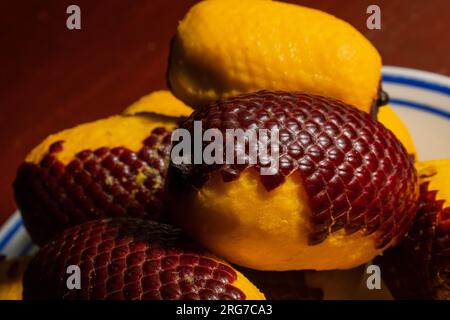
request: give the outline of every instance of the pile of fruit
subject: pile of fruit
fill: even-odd
[[[380,85],[382,59],[372,44],[349,24],[323,12],[290,4],[265,0],[205,0],[192,7],[179,25],[172,42],[167,75],[170,90],[151,93],[117,115],[53,134],[32,150],[18,170],[14,186],[15,196],[29,234],[41,249],[29,264],[23,278],[23,299],[265,299],[295,298],[312,299],[327,297],[326,289],[307,277],[339,283],[343,278],[330,277],[330,270],[352,270],[373,260],[381,266],[383,278],[395,298],[449,299],[450,292],[450,159],[420,163],[407,129],[387,103],[387,97]],[[263,161],[239,163],[175,163],[171,157],[172,133],[177,127],[195,135],[195,121],[202,122],[202,132],[212,128],[223,134],[230,129],[265,129],[279,132],[279,150],[275,159],[279,165],[270,175],[262,175]],[[81,279],[79,288],[68,288],[68,266],[79,266]],[[10,290],[10,297],[21,298],[22,282],[19,276],[16,290]],[[251,153],[245,141],[234,148]]]

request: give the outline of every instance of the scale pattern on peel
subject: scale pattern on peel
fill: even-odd
[[[419,209],[415,220],[407,236],[398,246],[390,249],[374,261],[385,270],[384,278],[395,299],[450,299],[450,212],[450,207],[444,205],[445,200],[437,200],[437,190],[429,189],[429,182],[423,182],[420,187]]]
[[[141,149],[135,152],[123,147],[109,148],[105,147],[94,150],[84,150],[75,155],[73,160],[66,164],[62,163],[58,158],[58,153],[64,149],[64,141],[56,142],[50,146],[48,151],[39,164],[25,162],[19,167],[14,185],[15,195],[23,216],[25,225],[33,240],[38,244],[42,244],[56,232],[72,225],[94,219],[119,216],[129,216],[152,220],[158,220],[161,212],[164,181],[169,158],[171,133],[163,127],[154,129],[144,142]]]
[[[292,174],[299,174],[308,197],[312,214],[310,218],[312,230],[309,236],[309,245],[319,244],[331,233],[344,228],[348,235],[362,229],[365,235],[376,234],[376,248],[383,248],[392,241],[396,242],[406,233],[415,215],[418,197],[417,174],[412,162],[403,146],[390,131],[367,114],[337,100],[302,93],[261,91],[256,93],[246,94],[220,101],[196,111],[180,125],[194,134],[194,121],[202,121],[202,130],[217,127],[225,137],[226,129],[265,129],[278,128],[280,141],[279,168],[274,175],[260,175],[261,180],[268,191],[282,184],[286,177]],[[219,171],[225,182],[238,179],[242,171],[250,167],[259,171],[264,165],[259,161],[255,164],[249,164],[248,140],[243,145],[235,140],[235,149],[245,150],[246,164],[225,164],[221,165],[193,164],[170,165],[169,174],[170,186],[184,191],[194,192],[208,180],[211,172]],[[270,151],[270,138],[265,147]],[[224,157],[227,148],[224,143]],[[204,142],[203,147],[210,143]]]
[[[205,252],[182,237],[179,229],[155,222],[129,218],[116,218],[112,219],[91,221],[67,229],[42,248],[30,264],[24,276],[24,299],[41,299],[124,300],[166,300],[181,299],[185,300],[200,299],[245,299],[245,294],[232,284],[237,278],[237,273],[229,266],[211,258]],[[81,290],[68,290],[66,283],[67,275],[66,270],[69,265],[76,265],[80,267],[81,279]]]

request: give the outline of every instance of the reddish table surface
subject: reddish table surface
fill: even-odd
[[[169,41],[176,29],[177,23],[195,1],[187,0],[155,0],[139,1],[105,0],[45,1],[41,0],[25,1],[6,0],[0,3],[0,160],[0,224],[15,210],[11,185],[17,168],[29,150],[49,134],[80,123],[104,117],[119,112],[139,97],[156,89],[164,88]],[[381,52],[384,64],[410,67],[450,75],[450,0],[383,1],[373,0],[323,0],[319,1],[309,0],[295,2],[326,11],[348,21],[368,37]],[[66,28],[66,7],[71,4],[78,4],[81,9],[82,30],[71,31]],[[382,30],[367,30],[366,25],[366,8],[372,3],[381,7]]]

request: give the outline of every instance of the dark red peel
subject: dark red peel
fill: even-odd
[[[64,149],[64,141],[59,141],[51,145],[48,152],[43,158],[39,164],[29,163],[24,163],[19,167],[14,185],[16,201],[20,209],[27,229],[35,243],[42,244],[51,236],[65,228],[89,220],[108,217],[123,216],[137,217],[152,220],[158,220],[161,212],[163,188],[170,151],[170,141],[171,133],[164,128],[156,128],[144,142],[142,147],[137,153],[123,147],[109,148],[104,147],[96,150],[82,150],[66,166],[58,158],[58,154]]]
[[[309,204],[313,213],[310,219],[312,228],[309,238],[310,245],[320,244],[331,233],[344,228],[348,234],[361,230],[367,235],[376,233],[376,247],[381,248],[401,238],[409,228],[416,211],[418,194],[416,170],[404,147],[392,133],[369,115],[339,101],[319,96],[298,93],[261,91],[219,101],[197,110],[180,126],[194,135],[194,121],[202,121],[202,129],[217,128],[225,135],[226,129],[270,129],[274,126],[278,128],[280,141],[279,168],[274,175],[259,177],[267,190],[275,189],[284,182],[288,175],[299,175],[309,199]],[[258,163],[241,165],[232,164],[216,165],[196,164],[170,165],[168,173],[168,189],[175,193],[194,192],[206,182],[212,172],[220,172],[225,183],[238,179],[242,171],[252,167],[259,172],[264,166],[258,158]],[[237,141],[234,149],[243,149],[249,157],[248,144],[242,145]],[[266,147],[270,149],[270,138]]]
[[[113,219],[90,221],[67,229],[44,246],[30,263],[24,277],[23,299],[33,300],[38,299],[131,300],[206,299],[245,299],[245,294],[232,284],[237,278],[236,272],[229,266],[212,259],[200,248],[192,244],[181,235],[180,230],[168,225],[131,218],[117,218]],[[81,289],[68,289],[66,281],[69,276],[66,271],[70,264],[79,266],[81,273]]]
[[[399,299],[450,299],[450,207],[443,207],[444,201],[436,199],[436,190],[428,190],[429,182],[425,182],[420,185],[420,206],[415,220],[411,229],[399,246],[388,250],[381,256],[377,258],[375,262],[380,265],[384,281],[386,282],[394,298]]]

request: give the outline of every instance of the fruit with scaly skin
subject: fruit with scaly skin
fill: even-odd
[[[261,90],[275,90],[298,91],[332,97],[343,101],[369,113],[378,93],[381,74],[381,57],[373,45],[360,33],[348,23],[324,12],[296,5],[273,1],[251,0],[207,0],[199,3],[192,7],[179,25],[172,43],[169,61],[168,82],[174,95],[187,104],[195,108],[225,97]]]
[[[390,249],[375,261],[381,268],[384,279],[395,299],[443,299],[450,300],[450,159],[422,161],[417,164],[420,187],[420,199],[419,209],[413,225],[407,236],[398,246]]]
[[[170,164],[166,184],[169,199],[178,199],[171,202],[170,215],[173,220],[208,249],[235,264],[258,270],[348,269],[365,263],[402,238],[409,228],[416,211],[418,195],[417,177],[413,163],[403,146],[393,134],[369,115],[337,100],[299,93],[261,91],[219,101],[196,111],[180,126],[193,134],[193,121],[202,121],[203,131],[215,127],[225,135],[225,129],[278,129],[280,142],[278,159],[279,169],[272,175],[261,175],[260,170],[263,166],[259,158],[257,165],[222,164]],[[248,148],[239,141],[235,145],[235,150],[244,150],[248,156]]]
[[[227,299],[235,300],[252,299],[264,299],[263,294],[241,274],[225,262],[200,248],[182,236],[180,230],[169,225],[129,218],[117,218],[113,219],[90,221],[65,230],[45,245],[30,263],[24,277],[24,286],[23,297],[30,300],[41,299],[120,300]],[[69,265],[79,265],[81,280],[81,289],[73,290],[68,289],[66,283],[67,277],[66,270]]]
[[[24,163],[19,167],[14,184],[16,202],[23,216],[25,225],[34,242],[41,245],[55,233],[67,227],[93,219],[118,216],[129,216],[155,220],[159,220],[161,212],[164,180],[169,159],[171,131],[176,125],[176,118],[143,116],[114,116],[68,129],[48,137],[28,155]]]

